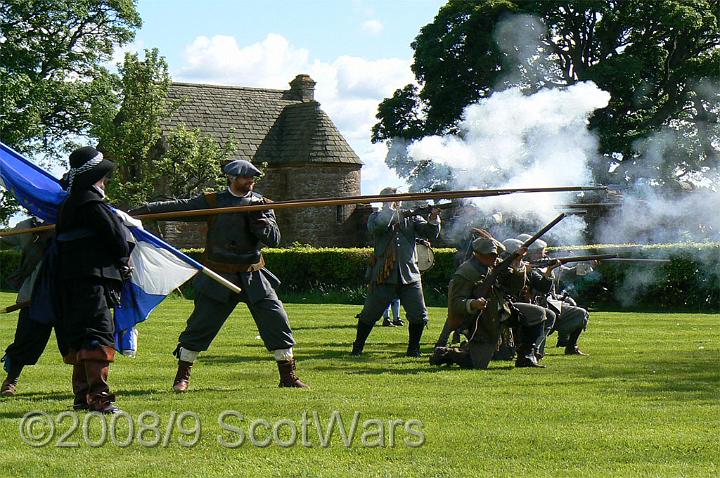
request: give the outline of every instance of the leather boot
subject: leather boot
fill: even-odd
[[[173,387],[172,387],[175,392],[182,393],[187,391],[189,385],[191,370],[193,363],[188,361],[178,360],[178,369],[174,380]]]
[[[300,380],[295,373],[296,367],[296,362],[294,358],[289,360],[277,361],[277,364],[280,377],[279,387],[302,388],[310,388]]]
[[[567,344],[565,348],[565,355],[578,355],[585,356],[589,355],[579,350],[577,342],[582,331],[582,328],[580,328],[572,332],[568,339]]]
[[[430,365],[434,365],[438,366],[445,365],[452,365],[452,361],[449,356],[450,349],[446,347],[435,347],[432,355],[430,355],[429,360]]]
[[[77,363],[73,365],[72,384],[74,396],[73,409],[76,410],[87,410],[89,407],[87,401],[88,385],[84,363]]]
[[[2,383],[0,387],[0,396],[9,397],[15,395],[16,389],[23,366],[11,366],[6,367],[8,373],[6,379]]]
[[[99,412],[105,414],[114,414],[121,410],[113,404],[115,396],[111,394],[107,380],[109,372],[109,366],[110,362],[106,360],[84,360],[81,362],[84,366],[87,379],[88,389],[87,396],[88,410]]]
[[[0,396],[6,397],[10,397],[15,395],[16,391],[16,387],[20,377],[11,378],[9,375],[2,383],[0,390]]]
[[[534,344],[530,345],[524,344],[518,347],[518,355],[516,360],[515,367],[520,368],[526,367],[535,368],[545,368],[545,366],[538,363],[535,354],[535,348]]]
[[[360,356],[362,353],[367,339],[369,335],[373,328],[373,326],[365,323],[359,320],[357,325],[356,338],[352,348],[351,355],[356,356]]]
[[[414,322],[409,323],[408,329],[409,331],[408,348],[407,346],[406,356],[411,357],[421,357],[420,347],[420,343],[421,339],[425,326],[425,321],[416,323]]]
[[[462,369],[472,369],[473,365],[470,353],[466,350],[455,348],[449,348],[448,351],[448,358],[450,365],[455,364],[459,365]]]

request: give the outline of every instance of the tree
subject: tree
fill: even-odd
[[[3,0],[0,4],[0,141],[23,153],[41,154],[51,162],[69,149],[72,138],[86,133],[90,127],[93,105],[106,101],[111,94],[111,75],[105,67],[115,48],[131,41],[141,22],[133,0]],[[15,208],[2,192],[0,199],[0,216],[11,214]]]
[[[162,126],[179,104],[168,99],[168,92],[171,82],[167,63],[156,49],[146,50],[144,60],[135,53],[127,53],[123,64],[119,69],[119,78],[115,85],[114,102],[100,103],[94,110],[94,125],[90,133],[99,139],[99,149],[110,159],[117,163],[117,169],[108,191],[114,202],[123,207],[141,204],[161,196],[188,196],[199,192],[206,187],[214,187],[223,182],[220,163],[228,158],[235,148],[233,144],[221,145],[214,139],[196,130],[190,130],[181,125],[165,135]]]
[[[612,95],[609,105],[593,115],[589,126],[600,136],[600,149],[606,159],[595,166],[596,179],[606,181],[611,178],[633,181],[643,175],[662,184],[699,174],[720,166],[718,116],[720,101],[716,88],[707,86],[720,79],[720,0],[662,0],[654,2],[639,0],[577,0],[530,2],[519,0],[450,0],[438,13],[433,22],[423,27],[412,44],[415,53],[412,68],[420,88],[410,85],[400,89],[380,104],[372,136],[372,141],[413,140],[429,135],[457,133],[457,125],[466,106],[505,88],[519,86],[530,92],[545,87],[567,86],[579,81],[590,80]],[[677,148],[660,162],[648,160],[647,138],[657,133],[676,137],[689,147]],[[513,14],[523,22],[514,32],[503,31],[503,22]]]

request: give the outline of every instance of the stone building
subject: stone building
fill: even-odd
[[[287,90],[181,83],[173,83],[169,91],[169,100],[180,101],[180,106],[162,126],[167,131],[183,123],[188,128],[197,128],[224,143],[231,139],[238,145],[233,159],[245,159],[264,167],[265,175],[256,185],[256,190],[274,201],[310,198],[343,197],[360,195],[361,161],[314,98],[315,82],[307,75],[297,75]],[[365,244],[365,224],[369,211],[368,207],[346,206],[280,210],[276,212],[282,235],[282,247],[296,242],[318,246],[360,246]],[[196,225],[173,222],[161,224],[164,237],[179,247],[201,247],[204,243],[204,232]]]

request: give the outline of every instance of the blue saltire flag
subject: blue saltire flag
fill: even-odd
[[[115,309],[116,341],[120,351],[134,350],[134,342],[136,335],[132,330],[135,325],[145,320],[167,295],[204,267],[199,263],[143,229],[135,226],[128,227],[137,242],[131,257],[135,268],[129,281],[125,282],[121,297],[121,305]],[[59,206],[67,195],[57,179],[0,141],[0,185],[6,189],[32,214],[51,224],[55,224]]]

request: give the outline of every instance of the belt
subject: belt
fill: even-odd
[[[254,263],[234,263],[218,262],[210,260],[206,257],[203,257],[202,261],[205,266],[216,272],[229,273],[250,272],[254,272],[263,269],[265,266],[264,258],[261,256],[259,261]]]

